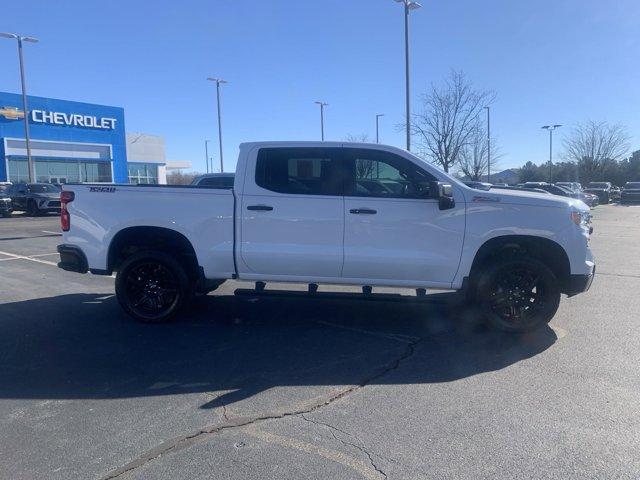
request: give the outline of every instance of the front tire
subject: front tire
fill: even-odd
[[[494,327],[500,330],[517,333],[531,331],[547,324],[554,316],[559,306],[560,298],[560,287],[558,279],[548,267],[537,259],[519,256],[499,260],[485,269],[480,275],[477,284],[475,299],[480,306],[488,322]]]
[[[118,301],[126,313],[138,321],[146,323],[165,323],[175,318],[190,297],[191,285],[189,278],[183,266],[172,257],[163,252],[155,251],[147,251],[137,253],[126,259],[120,267],[116,277],[115,288]]]

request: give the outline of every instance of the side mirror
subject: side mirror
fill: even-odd
[[[431,181],[429,187],[429,198],[438,199],[439,203],[439,209],[442,210],[450,209],[455,207],[455,201],[453,197],[453,189],[451,184],[435,181]]]

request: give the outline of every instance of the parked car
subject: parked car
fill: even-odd
[[[572,197],[582,200],[585,203],[592,208],[596,207],[599,203],[599,199],[597,195],[590,193],[584,192],[581,187],[579,183],[575,182],[558,182],[554,185],[569,190],[573,193]]]
[[[624,187],[621,193],[621,197],[620,202],[624,204],[634,202],[640,202],[640,182],[627,182]]]
[[[209,173],[197,177],[192,181],[191,185],[198,186],[205,186],[214,188],[229,189],[233,188],[234,182],[235,173]]]
[[[611,199],[611,189],[612,185],[611,182],[590,182],[584,190],[585,192],[594,194],[598,196],[600,203],[605,204],[610,203]]]
[[[11,199],[6,192],[8,185],[0,185],[0,214],[4,217],[10,217],[13,210],[12,203]]]
[[[229,278],[256,282],[259,290],[269,281],[308,283],[311,295],[319,283],[361,285],[366,294],[375,286],[458,290],[479,308],[491,325],[514,333],[533,329],[548,323],[558,309],[561,293],[572,296],[589,289],[596,269],[588,240],[591,232],[589,208],[575,199],[517,190],[480,191],[469,187],[407,151],[390,146],[333,142],[273,142],[241,144],[233,189],[176,188],[171,186],[101,185],[64,185],[62,195],[60,269],[106,275],[117,272],[115,285],[118,302],[131,317],[144,322],[165,322],[178,314],[194,293],[212,291]],[[393,195],[361,192],[356,182],[361,178],[400,186]]]
[[[562,187],[568,188],[573,191],[578,192],[582,192],[583,190],[582,185],[578,182],[556,182],[555,184]]]
[[[610,192],[610,196],[612,201],[620,201],[621,197],[621,188],[614,185],[612,185]]]
[[[60,186],[47,183],[17,183],[8,188],[7,194],[11,197],[14,210],[20,210],[24,211],[29,215],[35,216],[51,212],[60,212],[61,207],[60,196],[61,190]]]
[[[482,182],[478,181],[465,181],[464,184],[471,188],[482,190],[490,190],[490,189],[492,185],[489,183]]]

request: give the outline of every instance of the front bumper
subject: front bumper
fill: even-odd
[[[0,213],[11,213],[13,210],[11,201],[4,201],[0,200]]]
[[[80,273],[88,273],[88,263],[86,257],[80,248],[74,245],[62,244],[57,246],[57,250],[60,255],[60,262],[58,263],[58,267],[64,270]]]
[[[569,297],[588,291],[592,283],[595,276],[596,269],[595,264],[591,274],[573,274],[569,276],[568,284],[565,289],[564,293],[566,293]]]

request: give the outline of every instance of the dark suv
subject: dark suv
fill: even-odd
[[[6,185],[0,184],[0,215],[4,217],[10,217],[12,212],[12,203],[11,199],[6,192],[11,185]]]
[[[20,210],[24,211],[29,215],[35,216],[51,212],[55,212],[59,213],[61,208],[60,197],[61,188],[57,185],[46,183],[18,183],[13,185],[8,189],[7,193],[11,198],[14,210]]]
[[[611,202],[612,196],[612,191],[611,193],[612,186],[611,182],[590,182],[584,190],[585,192],[594,194],[598,196],[600,203],[607,204]]]

